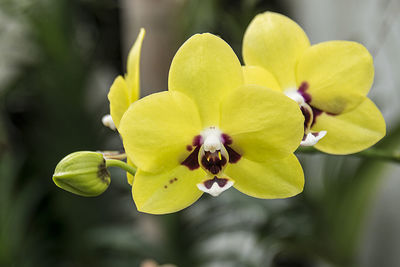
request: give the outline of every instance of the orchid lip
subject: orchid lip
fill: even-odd
[[[220,130],[215,127],[211,127],[202,132],[202,136],[204,141],[200,149],[198,156],[198,160],[200,165],[205,171],[211,175],[217,175],[223,172],[229,160],[229,155],[226,149],[222,143],[223,141],[222,134]]]
[[[211,179],[205,180],[204,182],[197,184],[197,187],[202,191],[208,193],[213,196],[215,197],[219,195],[226,190],[233,186],[234,183],[235,182],[227,178],[219,178],[215,176]]]
[[[207,173],[207,177],[214,177],[203,182],[196,185],[201,190],[214,196],[217,196],[224,191],[232,186],[234,182],[227,178],[218,178],[225,176],[224,171],[228,164],[235,164],[241,159],[241,155],[232,148],[233,139],[227,134],[222,133],[217,127],[213,126],[202,131],[201,134],[194,137],[192,143],[186,146],[186,150],[192,152],[180,163],[190,169],[188,170],[194,170],[200,167]]]
[[[214,152],[214,153],[207,151],[204,150],[203,145],[202,148],[199,153],[198,158],[200,165],[205,171],[211,175],[217,175],[223,172],[223,171],[227,165],[228,159],[228,154],[225,149],[225,147],[222,151]]]
[[[306,92],[309,86],[308,82],[303,82],[297,90],[293,88],[289,89],[285,91],[285,95],[297,102],[303,114],[304,118],[304,134],[303,139],[300,144],[302,146],[312,146],[318,143],[318,141],[326,135],[327,131],[313,132],[311,129],[315,123],[317,118],[323,111],[317,109],[310,105],[311,99],[311,95]]]
[[[192,170],[202,167],[209,175],[216,175],[222,173],[228,163],[236,163],[241,159],[241,155],[231,147],[233,140],[228,134],[222,133],[217,127],[213,126],[207,128],[201,132],[201,134],[194,137],[191,144],[186,145],[186,151],[192,152],[180,163]]]
[[[321,131],[319,132],[309,132],[309,133],[304,135],[303,139],[300,144],[302,146],[312,146],[318,143],[318,141],[324,137],[327,133],[327,131]]]

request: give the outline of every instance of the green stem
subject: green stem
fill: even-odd
[[[120,160],[112,159],[106,159],[106,167],[118,167],[128,172],[134,176],[136,172],[136,168],[135,168]]]
[[[372,148],[353,154],[349,155],[352,156],[363,158],[370,158],[380,160],[385,160],[400,163],[400,151],[389,151],[381,149],[373,148]],[[312,147],[300,147],[296,152],[298,153],[307,154],[324,153]]]
[[[99,151],[97,152],[102,153],[105,159],[112,159],[123,160],[127,158],[126,154],[122,151]]]

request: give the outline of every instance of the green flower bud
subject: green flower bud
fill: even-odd
[[[108,187],[111,181],[110,174],[107,169],[105,159],[101,153],[85,151],[71,153],[61,160],[56,167],[53,177],[54,183],[59,187],[65,190],[78,195],[89,197],[97,196],[103,193]]]

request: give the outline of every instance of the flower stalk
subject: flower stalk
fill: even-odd
[[[106,167],[118,167],[124,170],[134,176],[136,172],[136,169],[133,167],[129,165],[123,161],[115,159],[106,159]]]

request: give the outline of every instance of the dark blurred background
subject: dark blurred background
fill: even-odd
[[[57,188],[51,179],[56,163],[67,154],[80,150],[122,149],[119,137],[101,124],[101,117],[109,112],[106,95],[115,76],[124,73],[126,56],[141,27],[145,27],[147,32],[143,46],[141,67],[142,95],[166,89],[169,64],[177,48],[193,33],[210,32],[219,35],[232,45],[240,58],[242,36],[250,20],[258,13],[269,10],[286,14],[298,22],[308,34],[312,43],[336,39],[353,40],[363,43],[374,55],[376,72],[375,84],[369,95],[382,110],[388,125],[388,136],[376,146],[390,151],[398,149],[400,141],[400,75],[400,18],[400,4],[398,0],[321,1],[317,0],[119,0],[0,0],[0,266],[60,266],[67,267],[100,266],[156,266],[145,259],[151,259],[161,264],[169,263],[178,266],[271,266],[278,267],[361,266],[365,267],[400,266],[400,213],[397,208],[400,198],[400,168],[397,164],[349,156],[299,155],[306,174],[305,192],[289,200],[256,200],[230,189],[217,199],[205,195],[194,205],[179,213],[161,216],[141,214],[136,210],[124,172],[112,170],[112,183],[108,191],[98,198],[82,198]]]

